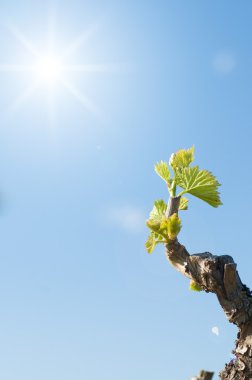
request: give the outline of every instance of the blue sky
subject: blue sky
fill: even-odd
[[[197,163],[215,174],[221,183],[222,207],[214,209],[198,200],[190,199],[190,210],[182,216],[183,227],[179,239],[192,253],[207,251],[217,254],[231,254],[237,262],[242,280],[250,286],[252,258],[248,248],[252,208],[248,197],[252,186],[251,171],[252,32],[251,27],[252,4],[248,0],[240,4],[233,1],[71,1],[10,1],[1,1],[0,36],[1,55],[0,60],[0,144],[1,234],[0,279],[1,318],[0,377],[4,380],[89,380],[188,379],[203,368],[219,372],[229,360],[237,329],[228,324],[214,296],[188,291],[188,281],[168,266],[161,246],[151,256],[145,252],[144,245],[147,234],[145,222],[155,198],[167,198],[165,186],[153,171],[153,164],[162,159],[167,161],[172,152],[195,145]],[[43,55],[47,50],[48,36],[55,39],[53,55],[78,41],[64,63],[72,68],[76,65],[103,65],[103,70],[66,72],[68,88],[57,80],[53,85],[44,79],[37,88],[33,88],[36,72],[5,69],[8,65],[34,65],[34,55],[21,42],[23,35]],[[214,326],[219,327],[219,336],[211,333]],[[23,96],[32,88],[30,96]]]

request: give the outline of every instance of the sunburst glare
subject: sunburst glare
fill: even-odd
[[[31,56],[31,64],[0,64],[0,71],[9,72],[19,72],[17,73],[27,72],[33,75],[29,76],[33,78],[33,82],[28,84],[19,98],[13,103],[13,110],[18,106],[22,105],[37,91],[40,86],[47,86],[52,92],[56,85],[60,85],[82,104],[87,110],[97,114],[98,113],[98,109],[87,96],[80,91],[67,77],[67,73],[72,72],[82,72],[83,74],[89,72],[101,72],[110,71],[116,69],[119,65],[111,64],[81,64],[77,63],[73,64],[65,64],[66,57],[69,57],[92,34],[94,27],[91,28],[72,41],[69,45],[65,46],[63,50],[60,54],[56,54],[57,50],[52,42],[54,41],[54,36],[49,34],[48,39],[48,49],[49,53],[42,53],[37,48],[22,32],[18,30],[16,26],[10,26],[9,29],[15,37],[21,43],[23,47]]]
[[[51,55],[45,55],[38,61],[36,69],[36,72],[39,78],[49,85],[52,84],[56,83],[60,79],[63,74],[63,67],[60,60],[57,56]]]

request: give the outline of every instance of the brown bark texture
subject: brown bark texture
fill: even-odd
[[[191,378],[191,380],[212,380],[214,373],[212,372],[210,372],[202,370],[203,371],[200,371],[199,375],[196,377]]]
[[[219,375],[221,380],[252,380],[252,294],[250,290],[246,285],[242,283],[237,270],[237,266],[232,257],[227,255],[217,256],[207,252],[190,255],[184,246],[176,239],[166,245],[166,255],[169,263],[185,276],[197,283],[205,292],[215,293],[220,304],[229,322],[235,324],[238,328],[238,333],[233,352],[235,358],[225,365],[224,369]]]

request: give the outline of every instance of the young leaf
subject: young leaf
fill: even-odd
[[[189,193],[201,199],[209,204],[214,207],[217,207],[222,204],[219,195],[218,188],[220,185],[217,180],[212,173],[206,170],[200,170],[198,166],[193,167],[184,168],[175,172],[175,181],[177,185],[184,189],[180,194]]]
[[[191,279],[190,284],[189,286],[190,290],[199,292],[203,290],[198,283],[193,280],[192,281]]]
[[[156,234],[158,240],[161,240],[161,236],[163,241],[163,238],[165,241],[168,240],[168,237],[166,233],[163,229],[160,228],[160,222],[153,220],[150,219],[146,221],[146,223],[147,227]]]
[[[148,253],[152,253],[152,252],[154,249],[156,245],[156,241],[153,233],[150,233],[150,234],[147,239],[145,245],[146,249]]]
[[[151,232],[146,241],[145,244],[146,249],[148,253],[152,253],[157,244],[164,244],[168,242],[167,240],[166,240],[160,235],[152,231]]]
[[[182,210],[187,210],[188,208],[188,202],[189,202],[187,198],[186,197],[182,197],[180,200],[179,208],[180,212]]]
[[[155,168],[156,173],[169,185],[170,181],[170,174],[167,162],[161,161],[160,162],[156,164],[154,168]]]
[[[192,161],[193,163],[194,157],[194,146],[192,146],[192,147],[186,150],[182,149],[172,154],[170,159],[169,162],[170,166],[174,169],[172,170],[181,169],[189,166]]]
[[[161,223],[162,218],[166,211],[167,205],[163,200],[157,200],[154,202],[154,206],[151,212],[150,213],[150,220],[153,221],[157,221],[157,222]]]
[[[167,222],[167,230],[169,239],[174,240],[177,236],[179,233],[181,229],[181,221],[179,217],[178,217],[176,213],[175,213],[171,216],[170,216]]]

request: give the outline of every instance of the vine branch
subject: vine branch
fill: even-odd
[[[238,338],[234,352],[236,359],[227,364],[225,369],[220,375],[220,379],[237,380],[252,380],[252,295],[249,289],[241,280],[237,270],[237,266],[232,257],[227,255],[217,256],[207,252],[190,255],[184,246],[180,244],[178,240],[176,239],[166,244],[166,257],[173,267],[185,276],[198,284],[202,290],[216,294],[218,300],[228,320],[239,328]],[[169,207],[175,207],[172,198]]]

